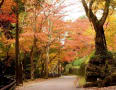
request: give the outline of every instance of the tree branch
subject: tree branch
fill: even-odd
[[[98,20],[97,18],[92,11],[92,6],[95,1],[96,0],[91,0],[89,4],[89,8],[87,5],[87,4],[85,0],[82,0],[82,3],[84,7],[86,14],[89,19],[89,21],[93,23],[94,24],[99,21]]]
[[[82,3],[85,10],[87,17],[88,15],[88,8],[87,4],[85,0],[82,0]]]
[[[92,11],[92,6],[95,1],[96,0],[91,0],[89,4],[89,17],[93,23],[93,24],[99,21],[98,20],[97,18]]]
[[[110,0],[106,0],[105,6],[104,10],[103,15],[99,22],[100,22],[100,25],[104,25],[105,22],[107,18],[109,11],[110,4]]]
[[[4,0],[2,0],[0,4],[0,8],[1,8],[4,2]]]
[[[89,9],[92,9],[92,6],[95,1],[96,0],[91,0],[89,4]]]

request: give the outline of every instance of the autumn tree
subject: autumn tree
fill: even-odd
[[[109,68],[108,64],[110,64],[107,62],[112,62],[109,60],[112,60],[112,55],[109,55],[108,53],[106,40],[104,32],[104,27],[103,27],[106,20],[108,16],[111,4],[111,0],[81,0],[87,16],[89,20],[92,24],[94,28],[96,34],[95,39],[95,57],[93,57],[91,58],[86,70],[87,80],[92,79],[93,79],[92,81],[102,80],[100,81],[104,80],[104,82],[100,82],[102,83],[99,85],[103,86],[107,83],[105,81],[106,77],[110,74],[109,73],[111,74],[109,69],[107,68]],[[96,14],[98,10],[101,10],[103,12],[101,18],[99,19]],[[95,67],[99,70],[95,72],[94,73],[94,69],[93,71],[92,67]],[[104,68],[105,69],[101,72],[98,71],[102,70],[99,68]],[[98,69],[97,67],[98,65],[99,67]],[[100,63],[101,61],[101,65]]]
[[[12,24],[13,23],[15,24],[14,28],[16,28],[16,50],[15,48],[16,52],[16,80],[17,84],[22,83],[22,74],[19,61],[19,14],[22,10],[23,12],[24,7],[23,9],[23,3],[19,0],[14,1],[12,0],[2,0],[0,5],[1,9],[1,13],[0,17],[1,15],[0,22],[2,24],[0,24],[3,30],[5,36],[9,41],[14,38],[14,37],[11,32],[13,31]],[[19,4],[20,2],[20,6]]]
[[[103,15],[100,20],[98,20],[96,15],[94,14],[92,10],[93,10],[93,4],[94,4],[96,0],[90,0],[89,3],[89,8],[85,0],[82,0],[82,2],[86,12],[87,17],[88,16],[90,23],[91,21],[94,27],[94,29],[96,33],[95,44],[96,50],[96,54],[101,54],[105,52],[107,52],[107,46],[105,37],[104,33],[104,29],[103,26],[105,22],[109,12],[110,0],[103,1],[105,2],[105,6]]]
[[[115,52],[116,50],[116,45],[115,47],[116,39],[115,41],[116,36],[115,32],[116,34],[115,26],[116,24],[115,19],[116,21],[115,11],[114,14],[113,12],[111,16],[110,14],[110,16],[107,20],[107,22],[105,26],[104,27],[106,31],[106,38],[108,46],[108,49],[113,52]]]
[[[24,83],[23,82],[23,77],[22,73],[23,75],[22,68],[22,63],[19,59],[19,55],[20,51],[19,46],[19,14],[24,11],[24,2],[23,4],[22,0],[17,0],[15,1],[16,5],[13,7],[12,8],[14,9],[12,9],[16,16],[16,31],[15,44],[16,60],[16,79],[17,85]]]
[[[49,72],[48,67],[50,59],[50,55],[49,57],[50,53],[50,48],[53,43],[54,46],[54,42],[59,42],[57,41],[59,37],[59,33],[62,29],[62,26],[61,29],[59,24],[59,27],[56,23],[55,25],[55,21],[57,23],[59,23],[60,20],[62,24],[63,22],[62,23],[61,18],[64,16],[60,14],[60,11],[64,8],[66,7],[64,6],[62,1],[58,0],[60,1],[50,2],[52,3],[47,3],[46,6],[48,8],[44,9],[44,13],[45,23],[43,22],[44,27],[42,31],[46,33],[47,36],[46,49],[45,48],[46,53],[45,68],[45,77],[48,78]],[[57,30],[57,29],[59,29],[58,33]],[[57,33],[55,33],[56,30]]]
[[[20,34],[20,47],[21,51],[26,53],[30,53],[30,76],[32,80],[35,76],[36,69],[37,70],[39,70],[38,76],[41,77],[48,77],[48,75],[51,70],[51,69],[55,69],[50,67],[53,67],[49,65],[51,65],[51,62],[55,62],[52,60],[55,60],[56,61],[54,66],[56,67],[57,60],[57,56],[56,52],[53,52],[51,51],[54,49],[57,50],[57,48],[55,49],[55,45],[59,45],[60,39],[58,42],[58,37],[60,36],[59,32],[63,29],[64,26],[63,25],[64,22],[60,19],[64,16],[63,15],[59,13],[64,6],[61,5],[61,1],[59,5],[57,2],[49,3],[45,2],[34,2],[37,0],[32,0],[32,2],[28,1],[30,2],[27,1],[25,7],[26,7],[26,11],[27,15],[25,19],[25,21],[26,25],[24,25],[23,30],[24,32]],[[26,45],[27,43],[29,45]],[[36,64],[34,63],[37,62]],[[23,45],[24,43],[25,45]],[[34,43],[31,43],[32,42]]]

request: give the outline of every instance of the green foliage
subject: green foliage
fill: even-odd
[[[94,56],[95,51],[94,51],[89,55],[87,56],[76,60],[76,64],[74,60],[74,62],[75,64],[73,65],[79,65],[78,71],[77,75],[83,77],[85,77],[85,72],[86,74],[85,69],[86,71],[86,66],[88,63],[90,59],[90,58]]]
[[[36,68],[34,74],[35,78],[39,78],[40,76],[39,77],[40,73],[40,69],[38,68]]]
[[[85,73],[86,65],[84,61],[80,66],[80,68],[78,70],[78,75],[81,76],[85,76]]]
[[[4,45],[4,43],[0,42],[0,52],[5,53],[9,51],[11,46],[12,45]]]
[[[86,82],[85,77],[81,76],[76,77],[80,79],[78,79],[79,87],[83,87],[84,84],[85,86]]]
[[[71,64],[74,66],[79,66],[85,61],[86,57],[82,58],[78,59],[78,58]]]
[[[113,52],[113,57],[116,61],[116,52]]]
[[[46,0],[38,0],[38,3],[44,2]]]
[[[81,19],[83,19],[88,18],[84,15],[79,17]]]
[[[24,2],[21,1],[23,0],[14,0],[14,2],[16,2],[18,6],[13,6],[12,9],[14,12],[14,13],[18,13],[18,14],[25,11]],[[18,7],[18,11],[17,8]]]
[[[93,54],[90,58],[90,60],[94,60],[96,57],[97,60],[102,59],[112,59],[113,57],[113,56],[112,52],[108,51],[109,52],[104,52],[104,54],[100,55],[102,54],[97,55]]]
[[[0,42],[0,48],[3,48],[4,46],[2,42]]]
[[[65,67],[65,74],[68,74],[69,73],[69,69],[72,68],[72,64],[67,64]]]
[[[76,58],[76,60],[75,60],[71,63],[66,65],[65,68],[65,73],[69,73],[72,74],[72,73],[77,75],[80,76],[84,76],[85,74],[86,65],[87,65],[90,59],[90,58],[94,56],[95,51],[94,50],[91,54],[82,58]]]

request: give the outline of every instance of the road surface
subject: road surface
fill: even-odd
[[[75,83],[74,83],[76,79],[76,76],[63,76],[59,78],[51,79],[49,81],[49,79],[45,81],[40,82],[36,82],[29,84],[22,86],[24,87],[19,87],[15,90],[116,90],[116,86],[105,87],[101,88],[93,87],[95,88],[76,88],[77,83],[75,86]]]
[[[62,77],[49,80],[41,82],[31,84],[31,85],[24,86],[19,88],[20,89],[15,89],[18,90],[80,90],[78,87],[77,89],[74,83],[75,79],[76,81],[76,76],[62,76]]]

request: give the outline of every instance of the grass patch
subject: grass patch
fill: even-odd
[[[78,76],[79,79],[78,84],[79,82],[79,87],[83,87],[84,84],[85,86],[86,82],[85,77],[83,76]]]
[[[76,87],[83,87],[86,83],[85,77],[83,76],[77,76],[77,79],[74,83]]]

